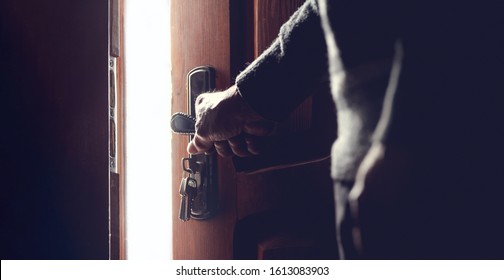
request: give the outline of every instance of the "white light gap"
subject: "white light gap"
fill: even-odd
[[[171,132],[169,126],[171,99],[169,0],[151,0],[145,1],[125,0],[124,23],[125,91],[125,145],[126,157],[125,161],[126,195],[126,259],[172,259],[171,200]]]

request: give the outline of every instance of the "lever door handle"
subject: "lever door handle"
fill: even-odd
[[[190,155],[186,158],[182,158],[182,166],[183,178],[180,187],[181,203],[180,214],[179,216],[182,221],[188,221],[189,219],[202,220],[212,217],[217,212],[217,193],[218,189],[217,170],[217,159],[215,154],[209,155],[201,154],[203,155]],[[173,132],[179,134],[184,134],[189,135],[189,140],[191,140],[195,132],[195,110],[194,106],[196,99],[200,94],[211,91],[215,89],[215,73],[214,68],[203,66],[194,69],[189,72],[187,76],[188,92],[188,113],[176,113],[172,116],[170,124]]]
[[[172,131],[177,134],[182,134],[193,135],[195,132],[195,125],[196,121],[195,118],[190,115],[185,114],[178,112],[180,113],[175,113],[172,117],[170,123]]]

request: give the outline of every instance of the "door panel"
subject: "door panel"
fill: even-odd
[[[216,89],[224,89],[230,86],[230,47],[229,0],[211,0],[207,1],[191,0],[171,0],[172,77],[173,90],[172,112],[188,112],[187,96],[186,75],[192,69],[198,66],[205,65],[213,67],[216,71]],[[219,160],[219,209],[217,215],[208,220],[182,222],[178,219],[180,202],[179,185],[182,178],[181,158],[188,156],[185,150],[188,143],[188,137],[177,135],[172,137],[173,179],[173,259],[232,259],[232,244],[233,226],[236,219],[235,202],[235,187],[233,169],[229,160]]]
[[[219,212],[210,220],[182,222],[178,220],[180,197],[178,193],[182,172],[179,159],[187,156],[185,149],[189,138],[185,136],[173,135],[174,259],[318,259],[335,258],[334,210],[331,180],[329,176],[330,163],[328,159],[301,166],[254,174],[236,173],[230,160],[219,158]],[[225,89],[233,82],[233,78],[244,68],[246,62],[252,60],[272,43],[280,27],[304,1],[300,0],[279,1],[265,0],[246,1],[238,3],[223,0],[205,1],[172,1],[172,22],[173,112],[187,112],[186,73],[193,68],[202,65],[208,65],[216,68],[217,80],[217,89]],[[304,149],[323,149],[328,155],[336,130],[332,101],[327,84],[321,87],[316,94],[301,105],[282,126],[306,139],[308,144]]]

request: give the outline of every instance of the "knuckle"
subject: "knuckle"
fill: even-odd
[[[204,97],[205,94],[201,94],[196,98],[196,102],[194,102],[198,105],[203,101]]]
[[[197,97],[195,101],[196,109],[201,108],[204,103],[205,103],[206,99],[206,98],[208,94],[204,93],[201,94]]]
[[[208,138],[209,136],[209,131],[208,127],[204,125],[201,123],[195,125],[196,131],[199,137],[204,138]]]

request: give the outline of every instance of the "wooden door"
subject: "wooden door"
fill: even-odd
[[[186,75],[193,68],[204,65],[212,66],[216,71],[216,89],[225,89],[231,84],[230,69],[230,24],[229,20],[230,8],[229,0],[210,0],[206,1],[192,0],[173,0],[171,4],[172,80],[172,112],[187,112],[187,98]],[[236,220],[236,206],[235,195],[236,185],[230,161],[219,160],[219,213],[211,219],[203,221],[191,220],[187,222],[180,221],[178,217],[180,201],[179,186],[182,176],[180,161],[182,157],[187,157],[186,148],[189,137],[174,135],[172,139],[173,181],[173,259],[229,259],[233,257],[232,251],[233,227]]]
[[[188,155],[185,150],[188,142],[187,136],[174,135],[172,140],[173,154],[173,255],[175,259],[315,259],[336,258],[332,185],[329,175],[329,160],[325,159],[312,164],[253,174],[236,173],[231,160],[218,158],[218,179],[219,183],[218,200],[219,209],[217,215],[208,220],[183,222],[178,219],[180,201],[179,186],[182,175],[180,160]],[[276,36],[281,25],[302,4],[302,0],[277,1],[269,0],[241,1],[219,0],[200,1],[172,0],[171,5],[173,112],[187,112],[187,87],[186,75],[193,68],[203,65],[212,66],[216,71],[216,89],[223,90],[230,86],[239,72],[269,45]],[[320,92],[301,105],[284,125],[309,140],[306,149],[321,147],[328,153],[336,130],[332,103],[328,85],[321,87]],[[326,129],[325,137],[314,132]]]

